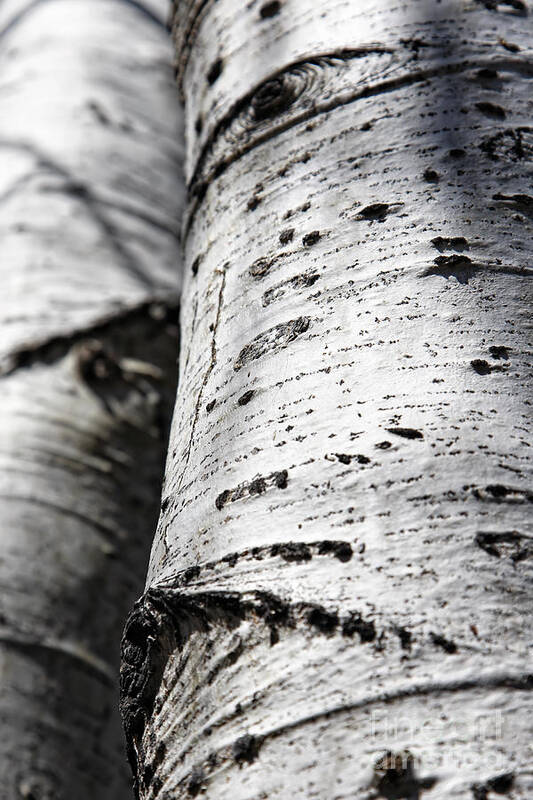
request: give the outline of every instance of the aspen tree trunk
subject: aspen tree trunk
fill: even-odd
[[[174,18],[178,73],[186,111],[188,203],[184,223],[185,272],[179,385],[160,516],[145,592],[129,619],[123,640],[122,709],[140,798],[168,800],[198,796],[212,800],[400,798],[527,798],[533,791],[531,739],[533,672],[531,661],[532,490],[528,466],[531,411],[532,24],[523,0],[418,0],[398,4],[385,0],[178,1]]]
[[[178,240],[176,220],[180,211],[180,125],[170,64],[172,55],[165,19],[165,2],[112,0],[4,0],[0,4],[0,233],[2,248],[0,418],[0,515],[2,524],[0,650],[1,689],[0,796],[9,800],[119,800],[132,796],[118,711],[119,638],[126,614],[142,586],[151,528],[155,525],[169,419],[175,391]]]

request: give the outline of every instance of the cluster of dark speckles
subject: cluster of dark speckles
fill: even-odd
[[[362,454],[356,454],[336,453],[334,454],[340,463],[347,465],[351,464],[352,461],[355,461],[359,464],[364,465],[370,463],[370,458]]]
[[[308,330],[312,320],[308,317],[301,317],[284,323],[281,323],[258,335],[248,344],[241,350],[233,366],[235,371],[239,370],[250,362],[258,359],[270,353],[274,354],[284,349],[297,338]]]
[[[457,653],[457,645],[452,640],[445,638],[442,634],[431,632],[430,635],[432,643],[443,650],[448,654],[453,654]]]
[[[489,792],[494,792],[500,795],[508,794],[512,789],[514,784],[514,774],[510,772],[504,773],[489,779],[482,783],[473,784],[471,788],[473,800],[489,800]]]
[[[239,553],[235,552],[225,555],[221,560],[232,568],[242,559],[250,558],[262,561],[266,556],[282,558],[286,562],[308,561],[312,559],[313,555],[326,556],[332,556],[343,563],[350,561],[353,556],[353,546],[345,540],[322,540],[309,543],[293,542],[277,543],[260,547],[255,547],[250,550],[245,550]],[[217,562],[208,562],[202,567],[195,565],[181,572],[179,584],[187,585],[196,580],[202,572],[212,570],[217,567]]]
[[[260,495],[265,493],[269,488],[274,487],[281,489],[286,489],[288,482],[288,474],[287,470],[281,470],[270,474],[266,476],[259,476],[232,489],[223,490],[215,499],[215,506],[220,511],[228,502],[234,502],[247,496]]]

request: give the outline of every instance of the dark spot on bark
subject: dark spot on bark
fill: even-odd
[[[489,779],[486,783],[488,789],[497,793],[502,794],[508,793],[512,788],[514,784],[514,773],[505,773]]]
[[[196,118],[195,125],[195,131],[197,135],[201,135],[203,128],[203,120],[201,115],[200,115]]]
[[[357,633],[359,636],[361,642],[370,642],[375,640],[376,634],[375,624],[373,620],[364,620],[359,613],[351,613],[349,617],[342,623],[342,632],[343,636],[350,637]]]
[[[80,198],[90,198],[90,191],[88,187],[84,183],[74,180],[66,181],[63,185],[63,191],[68,194],[75,197]]]
[[[262,201],[262,198],[257,195],[255,195],[248,201],[247,206],[247,211],[253,211],[259,206]]]
[[[265,82],[254,94],[251,100],[251,105],[253,116],[258,122],[278,115],[289,109],[295,98],[294,89],[289,80],[282,75]]]
[[[503,540],[500,538],[506,534],[486,533],[481,532],[476,535],[475,540],[476,544],[488,554],[499,558],[501,554],[499,550],[496,546],[496,544]]]
[[[357,454],[355,457],[358,463],[361,464],[366,464],[370,463],[370,458],[362,454]]]
[[[455,250],[461,252],[469,249],[469,244],[465,237],[460,236],[456,237],[445,237],[439,236],[432,239],[431,242],[435,248],[442,252],[444,250]]]
[[[290,613],[290,606],[279,598],[268,592],[257,592],[257,601],[254,607],[255,612],[268,626],[283,626],[292,624]]]
[[[457,648],[456,644],[452,641],[437,633],[431,632],[430,635],[433,644],[439,647],[449,654],[453,654],[457,652]]]
[[[373,126],[372,125],[370,121],[368,121],[364,123],[363,124],[360,128],[361,131],[365,132],[372,129]]]
[[[503,47],[510,52],[511,52],[515,53],[520,51],[520,47],[517,45],[513,43],[509,42],[502,38],[499,39],[499,44]]]
[[[479,359],[473,359],[470,363],[475,372],[480,375],[487,375],[491,373],[491,367],[486,360]]]
[[[492,357],[496,359],[501,359],[508,360],[509,356],[508,348],[504,346],[490,346],[489,351]]]
[[[488,485],[485,490],[494,496],[492,497],[498,498],[502,498],[508,495],[511,491],[508,487],[498,484],[493,485]]]
[[[346,562],[350,561],[353,555],[353,550],[351,544],[345,541],[325,540],[318,543],[318,552],[320,555],[333,554],[340,562]]]
[[[254,390],[246,390],[248,391],[244,392],[238,400],[238,405],[243,406],[249,403],[253,397],[255,393]]]
[[[475,540],[476,544],[489,555],[497,558],[506,557],[517,563],[533,556],[533,544],[530,539],[516,531],[503,531],[502,533],[488,532],[484,531],[477,534]]]
[[[284,349],[297,338],[307,331],[310,325],[310,318],[306,317],[300,317],[294,320],[279,324],[255,337],[252,341],[241,350],[234,364],[234,370],[237,371],[250,362],[258,359],[270,353],[277,353]]]
[[[279,236],[279,240],[282,245],[286,245],[292,241],[294,236],[294,228],[289,228],[281,232]]]
[[[235,552],[234,553],[230,553],[223,556],[221,560],[226,563],[232,568],[235,566],[239,559],[239,554]]]
[[[453,159],[459,159],[463,158],[466,154],[465,150],[461,148],[454,148],[449,151],[449,157]]]
[[[402,649],[406,650],[410,650],[412,641],[412,635],[410,631],[405,628],[401,626],[395,626],[394,631],[400,640],[400,644]]]
[[[201,262],[201,256],[197,256],[193,262],[191,266],[191,270],[193,275],[196,276],[198,272],[199,266]]]
[[[336,629],[339,623],[338,613],[334,612],[329,612],[321,606],[316,605],[310,607],[306,616],[307,622],[324,634],[330,634]]]
[[[190,796],[195,797],[200,791],[202,787],[205,777],[203,770],[199,767],[195,766],[192,770],[187,786],[187,791]]]
[[[203,201],[209,187],[209,183],[206,181],[201,181],[194,183],[190,190],[191,199],[195,199],[199,204]]]
[[[510,209],[515,209],[532,218],[533,218],[533,198],[529,195],[522,193],[510,195],[505,195],[501,193],[497,193],[492,196],[493,200],[503,201]]]
[[[215,505],[218,510],[221,510],[224,506],[229,500],[231,496],[231,490],[223,490],[217,497],[215,501]]]
[[[418,800],[421,794],[421,790],[431,789],[437,781],[436,777],[417,778],[414,767],[414,757],[408,750],[395,753],[389,751],[374,764],[375,783],[379,796],[391,800],[400,800],[404,798],[408,800]]]
[[[235,741],[232,746],[232,754],[235,761],[241,765],[245,763],[252,763],[257,758],[262,742],[261,738],[255,736],[250,734],[245,734]]]
[[[339,453],[341,454],[337,453],[336,456],[339,461],[340,462],[344,464],[348,465],[351,463],[352,457],[353,456],[345,454]]]
[[[376,448],[384,450],[388,449],[392,447],[392,443],[388,441],[384,441],[380,442],[375,445]]]
[[[210,413],[214,408],[216,404],[216,400],[212,400],[206,404],[206,409],[207,413]]]
[[[266,490],[266,483],[265,478],[259,477],[250,482],[249,487],[249,494],[252,495],[259,494],[263,494]]]
[[[162,499],[161,504],[161,511],[164,512],[166,511],[170,503],[170,497],[165,497],[167,498]]]
[[[213,85],[222,73],[223,66],[223,62],[221,58],[218,58],[211,66],[207,74],[207,80],[209,85]]]
[[[312,204],[308,201],[307,201],[298,209],[300,212],[304,212],[310,209],[311,205]]]
[[[506,111],[500,106],[496,104],[486,101],[482,101],[475,104],[477,109],[490,118],[502,120],[506,118]]]
[[[308,561],[312,559],[312,554],[308,545],[304,543],[294,542],[288,542],[281,544],[276,544],[271,547],[270,553],[272,557],[279,556],[284,560],[288,562],[297,562]]]
[[[521,16],[527,16],[527,7],[524,0],[477,0],[478,3],[487,9],[493,11],[498,11],[498,6],[501,5],[510,7],[516,11]]]
[[[480,269],[468,256],[455,254],[450,256],[440,256],[434,259],[434,265],[425,270],[422,274],[422,278],[435,275],[447,279],[454,277],[460,283],[464,285],[468,284],[471,277]]]
[[[254,262],[249,268],[249,273],[254,279],[259,280],[266,276],[272,267],[276,262],[278,258],[268,259],[270,258],[261,257]]]
[[[410,38],[408,39],[400,39],[400,43],[405,47],[410,50],[415,54],[415,58],[417,58],[419,50],[426,47],[431,46],[426,42],[418,38]]]
[[[478,146],[491,160],[508,159],[512,161],[518,161],[531,156],[532,151],[531,144],[527,143],[527,136],[530,134],[528,128],[516,128],[498,132],[495,135],[484,138]]]
[[[110,123],[110,119],[107,113],[97,101],[92,100],[87,103],[87,106],[94,115],[98,122],[104,126],[108,126]]]
[[[190,567],[185,570],[182,575],[182,581],[184,584],[188,584],[197,578],[200,574],[201,570],[199,566],[195,564],[195,566]]]
[[[404,438],[411,439],[423,439],[423,433],[418,430],[410,428],[398,427],[394,427],[390,428],[386,428],[387,432]]]
[[[497,70],[490,68],[482,68],[477,71],[476,75],[477,79],[483,82],[488,81],[492,81],[497,80],[499,76]]]
[[[469,256],[453,254],[454,255],[446,256],[442,255],[435,258],[434,263],[438,266],[450,270],[456,270],[473,264]]]
[[[271,2],[269,2],[263,5],[260,10],[260,15],[261,19],[271,18],[279,14],[281,8],[281,4],[278,0],[274,0]]]
[[[268,306],[269,304],[278,300],[284,296],[288,290],[295,290],[312,286],[321,277],[316,273],[304,273],[292,277],[270,288],[264,293],[262,301],[262,306]]]
[[[365,207],[360,211],[358,216],[364,218],[364,219],[381,221],[385,219],[391,207],[390,204],[384,203],[374,203]]]
[[[214,180],[221,176],[225,171],[229,163],[225,160],[221,160],[215,167],[213,173],[213,180]]]
[[[280,489],[286,489],[288,481],[288,470],[283,470],[278,472],[273,475],[276,487]]]
[[[426,182],[433,183],[438,183],[440,178],[439,173],[433,169],[429,168],[426,168],[423,173],[423,177]]]
[[[275,645],[279,642],[280,638],[277,628],[271,626],[270,631],[270,646],[274,646]]]
[[[303,236],[302,241],[303,246],[311,246],[315,244],[320,240],[321,236],[319,231],[315,230]]]
[[[483,783],[474,784],[471,786],[471,790],[474,800],[489,800],[489,792],[494,792],[498,794],[506,794],[510,792],[514,784],[514,773],[505,773],[503,774],[489,779]]]

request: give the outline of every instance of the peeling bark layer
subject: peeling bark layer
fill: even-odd
[[[1,797],[11,800],[88,800],[132,797],[118,713],[118,643],[125,615],[142,585],[151,529],[157,518],[160,482],[175,386],[179,244],[177,221],[182,201],[180,126],[172,83],[170,44],[165,29],[165,3],[124,0],[43,0],[31,3],[7,0],[0,4],[0,220],[2,278],[0,364],[0,512],[2,523],[0,646],[2,740],[0,744]]]
[[[137,623],[124,634],[123,705],[141,798],[285,798],[524,798],[531,795],[531,531],[530,434],[531,406],[531,187],[533,146],[531,22],[525,4],[421,0],[405,5],[376,0],[310,3],[297,0],[235,4],[233,0],[176,2],[174,21],[178,75],[186,107],[188,204],[185,216],[186,252],[180,376],[160,518],[144,597],[136,608]],[[158,688],[137,678],[155,652]]]

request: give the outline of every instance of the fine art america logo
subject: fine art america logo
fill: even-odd
[[[450,719],[444,708],[440,715],[425,719],[412,716],[390,713],[383,709],[373,711],[371,717],[371,736],[373,748],[397,752],[404,751],[415,755],[411,756],[426,770],[445,768],[486,767],[492,770],[504,769],[508,762],[505,753],[513,736],[512,723],[498,711],[482,712],[474,715],[469,719]],[[501,747],[505,741],[506,747]]]

